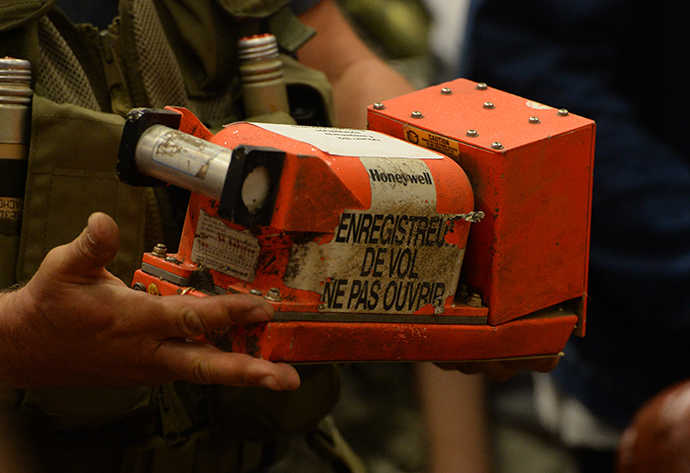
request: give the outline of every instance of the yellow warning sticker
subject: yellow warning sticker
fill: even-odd
[[[440,152],[450,157],[459,157],[460,153],[460,147],[458,142],[443,136],[436,134],[408,125],[404,125],[403,130],[405,140],[414,144],[436,151]]]

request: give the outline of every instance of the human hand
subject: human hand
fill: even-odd
[[[505,381],[514,375],[520,370],[527,370],[541,372],[548,372],[555,369],[560,359],[560,355],[551,355],[549,356],[527,357],[502,360],[470,361],[464,362],[442,363],[436,363],[441,369],[459,371],[466,374],[477,374],[482,373],[487,375],[495,381]]]
[[[119,248],[119,231],[115,222],[105,214],[97,213],[90,217],[86,229],[71,243],[55,248],[49,253],[32,279],[22,289],[0,295],[0,383],[9,388],[27,388],[49,386],[123,387],[141,385],[153,385],[180,380],[196,383],[238,386],[261,386],[276,390],[294,390],[300,385],[299,375],[292,366],[254,358],[245,354],[224,352],[194,338],[211,330],[269,320],[273,313],[271,305],[256,296],[228,295],[212,297],[173,296],[157,297],[131,289],[105,269]]]

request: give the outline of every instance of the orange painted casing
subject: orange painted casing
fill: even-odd
[[[370,106],[368,110],[369,128],[442,152],[455,160],[468,174],[475,196],[475,208],[486,213],[486,218],[472,226],[460,281],[479,293],[489,310],[488,323],[498,325],[552,305],[568,301],[580,318],[576,332],[583,336],[585,324],[595,123],[588,119],[464,79],[459,79]]]
[[[312,320],[276,320],[209,333],[200,339],[222,349],[269,360],[295,363],[389,361],[403,362],[416,361],[450,362],[455,361],[482,361],[556,355],[562,350],[578,321],[577,315],[553,307],[497,326],[464,323],[415,322],[410,316],[410,321],[337,321],[316,318]],[[166,296],[180,293],[183,288],[140,270],[135,273],[135,283],[141,284],[153,294]],[[451,319],[466,316],[486,315],[486,308],[473,308],[460,304]],[[144,261],[155,262],[156,257],[146,253]],[[203,297],[202,293],[191,289],[187,295]],[[160,267],[171,266],[162,258],[158,258]]]
[[[134,278],[134,285],[160,295],[187,294],[200,297],[206,295],[186,285],[200,272],[211,276],[211,291],[217,294],[258,292],[270,300],[276,311],[273,321],[206,334],[202,339],[225,349],[271,360],[290,362],[386,361],[465,361],[553,355],[561,351],[575,327],[584,328],[584,306],[576,304],[577,313],[560,302],[583,297],[584,286],[573,296],[544,297],[538,304],[526,304],[522,297],[516,298],[518,316],[509,311],[514,292],[505,296],[495,291],[514,290],[498,262],[521,257],[507,253],[520,251],[524,243],[503,228],[520,230],[519,217],[489,212],[489,207],[514,211],[519,205],[502,203],[504,198],[487,199],[489,183],[497,195],[501,185],[512,185],[509,195],[517,193],[513,181],[491,173],[484,181],[475,182],[485,166],[471,163],[485,159],[503,175],[529,174],[529,165],[511,164],[489,150],[478,148],[479,158],[466,160],[472,174],[457,165],[464,152],[419,161],[434,191],[418,194],[411,188],[389,196],[373,163],[398,168],[389,162],[326,153],[307,142],[289,138],[257,124],[236,123],[214,136],[187,110],[177,109],[184,116],[179,129],[231,149],[246,146],[280,151],[281,172],[269,223],[246,227],[218,214],[219,201],[196,194],[192,194],[178,254],[162,256],[147,252]],[[419,250],[418,262],[432,263],[424,272],[426,279],[453,277],[452,287],[455,292],[462,262],[463,274],[478,275],[478,285],[465,275],[461,281],[484,295],[480,306],[447,292],[432,302],[413,304],[407,299],[386,301],[385,287],[397,287],[400,294],[420,294],[410,270],[381,278],[406,248]],[[354,233],[366,213],[381,226],[389,214],[417,215],[419,211],[440,220],[425,220],[428,230],[422,243],[377,243],[370,235],[382,236],[384,232]],[[374,118],[388,135],[398,136],[403,130],[435,142],[437,134],[382,115]],[[477,209],[488,214],[481,222],[471,224],[460,216]],[[354,264],[341,272],[333,271],[333,261],[350,261]],[[469,233],[480,256],[464,252]],[[430,105],[426,96],[416,98],[414,103]],[[493,283],[502,281],[494,292],[485,289]],[[373,299],[376,278],[383,280]],[[487,257],[486,252],[498,252],[495,261]],[[495,241],[495,246],[481,246],[481,241]],[[315,274],[306,280],[294,274]],[[525,183],[540,180],[524,175]],[[523,231],[534,234],[525,222]],[[443,256],[449,248],[454,258]],[[446,98],[433,96],[440,104]],[[528,279],[538,272],[527,271]],[[387,110],[397,110],[387,102]],[[494,279],[492,271],[502,273]]]

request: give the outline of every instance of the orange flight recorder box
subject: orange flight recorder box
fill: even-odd
[[[371,105],[368,110],[368,128],[441,152],[456,161],[467,174],[474,192],[475,209],[487,215],[471,227],[459,284],[482,296],[482,305],[488,307],[488,324],[498,325],[555,304],[566,303],[578,314],[579,320],[575,333],[584,335],[588,268],[592,172],[596,124],[591,120],[478,83],[463,78]]]
[[[558,355],[572,334],[584,336],[595,123],[590,120],[461,78],[370,106],[368,112],[370,130],[359,130],[235,122],[214,135],[187,109],[135,110],[130,114],[122,137],[118,175],[132,185],[173,184],[192,191],[179,250],[174,255],[158,248],[143,256],[141,269],[134,275],[134,288],[158,295],[214,296],[219,294],[250,293],[270,301],[276,311],[272,321],[208,333],[203,340],[227,350],[284,362],[415,361],[458,361],[507,359]]]

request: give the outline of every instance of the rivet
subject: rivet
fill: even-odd
[[[146,286],[142,283],[140,282],[136,282],[132,287],[133,290],[144,292],[146,291]]]
[[[538,124],[540,123],[540,119],[538,117],[534,116],[528,118],[530,119],[528,120],[530,124]]]
[[[496,150],[500,150],[504,148],[503,147],[502,143],[498,142],[494,142],[491,144],[491,148]]]
[[[446,87],[445,87],[441,89],[441,94],[446,95],[450,95],[452,94],[452,90],[450,88]]]
[[[255,289],[250,289],[249,292],[249,294],[258,296],[262,296],[263,294],[261,290]]]
[[[280,292],[278,288],[272,288],[270,289],[269,289],[265,297],[268,300],[275,302],[280,302],[281,300]]]
[[[385,105],[384,104],[380,102],[377,102],[373,104],[373,108],[377,110],[381,110],[385,109]]]
[[[481,90],[485,90],[489,87],[488,86],[486,83],[482,82],[478,83],[477,82],[476,89]]]
[[[495,105],[491,102],[486,102],[483,104],[483,108],[488,109],[494,109],[495,107]]]
[[[567,109],[563,108],[557,111],[557,115],[560,116],[567,116],[569,115],[569,111]]]
[[[416,119],[420,119],[424,117],[423,116],[421,112],[417,111],[413,111],[411,114],[411,117]]]
[[[477,130],[471,129],[467,131],[466,135],[469,137],[477,137],[478,135],[478,134]]]
[[[167,248],[165,244],[159,243],[158,244],[157,243],[152,251],[152,255],[158,257],[165,258],[167,255]]]

